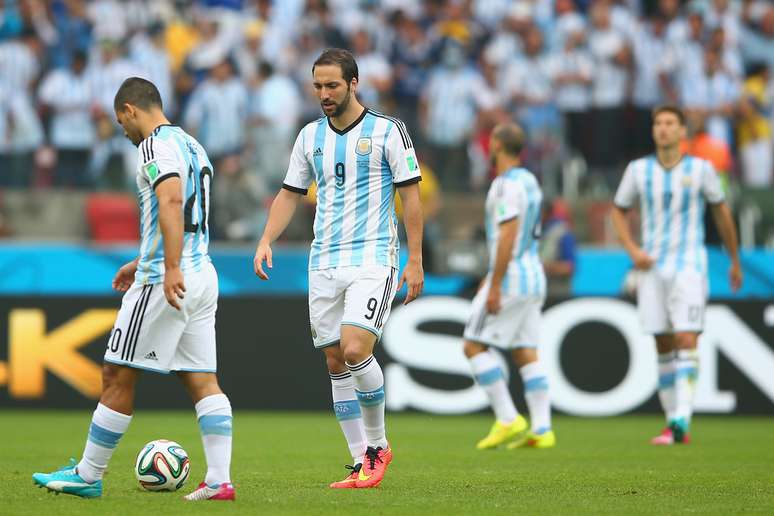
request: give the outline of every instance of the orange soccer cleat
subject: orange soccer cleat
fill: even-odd
[[[370,488],[378,486],[382,480],[388,465],[392,459],[392,450],[389,446],[385,449],[379,447],[375,448],[369,446],[364,455],[362,467],[358,473],[358,479],[356,483],[356,488]]]
[[[357,464],[353,466],[346,465],[345,468],[352,471],[345,479],[331,483],[328,487],[335,489],[341,489],[356,488],[359,474],[362,468],[362,464]]]

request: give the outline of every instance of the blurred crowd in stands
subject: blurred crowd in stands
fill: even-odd
[[[60,187],[85,190],[130,190],[134,184],[136,152],[113,118],[113,95],[125,77],[139,74],[159,86],[167,115],[200,140],[215,163],[217,178],[213,202],[220,238],[251,239],[260,229],[267,203],[283,180],[290,147],[300,126],[321,114],[311,90],[311,64],[323,48],[334,46],[352,49],[360,66],[359,98],[366,105],[402,118],[409,128],[425,173],[434,176],[428,196],[485,189],[489,175],[488,134],[495,123],[507,118],[518,120],[529,134],[524,162],[538,174],[551,197],[562,191],[562,168],[569,162],[584,163],[587,191],[609,196],[619,180],[626,160],[651,152],[650,111],[662,102],[683,105],[689,113],[688,150],[711,160],[725,178],[751,188],[770,188],[774,182],[773,137],[774,2],[763,0],[247,0],[0,0],[0,187],[18,189]]]

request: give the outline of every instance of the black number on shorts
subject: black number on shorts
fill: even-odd
[[[336,186],[339,188],[343,188],[345,181],[345,165],[341,162],[337,162],[335,166],[335,170]]]
[[[113,331],[109,340],[108,346],[111,352],[113,353],[117,352],[121,337],[122,333],[121,328],[115,328]]]
[[[202,232],[206,234],[207,228],[206,224],[207,222],[206,200],[207,198],[205,180],[208,176],[210,183],[212,179],[212,172],[206,165],[200,172],[199,177],[200,205],[202,214],[201,221],[195,224],[193,222],[193,209],[196,203],[197,191],[196,187],[193,168],[189,166],[188,177],[188,181],[195,185],[190,197],[186,200],[184,208],[184,232],[195,233],[201,228]]]
[[[533,239],[538,240],[541,238],[542,230],[541,218],[539,216],[536,221],[532,231],[532,235]]]
[[[367,303],[367,309],[371,312],[367,314],[366,313],[365,318],[370,321],[374,317],[377,306],[378,303],[376,298],[370,298]]]

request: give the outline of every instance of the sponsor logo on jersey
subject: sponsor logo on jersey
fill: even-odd
[[[371,153],[372,149],[372,142],[371,138],[361,138],[357,140],[356,150],[356,154],[361,155],[367,155]]]

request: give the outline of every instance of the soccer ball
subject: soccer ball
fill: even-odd
[[[152,491],[175,491],[182,487],[188,476],[190,468],[190,463],[187,452],[176,442],[162,439],[152,441],[145,445],[138,454],[135,466],[135,475],[140,484],[144,489]]]

